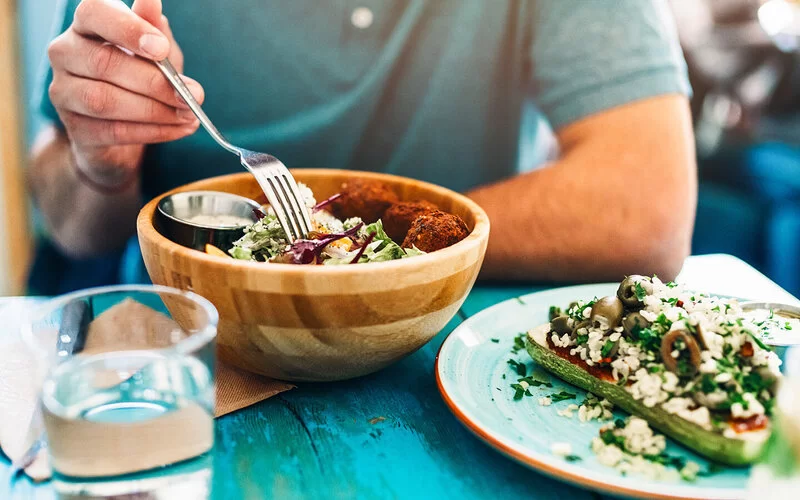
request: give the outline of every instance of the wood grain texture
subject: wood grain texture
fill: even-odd
[[[168,240],[157,231],[154,219],[159,198],[153,199],[140,213],[137,224],[144,261],[153,282],[195,292],[209,299],[219,309],[220,319],[217,342],[220,359],[239,367],[275,378],[296,381],[323,381],[347,379],[376,371],[415,351],[432,338],[454,316],[475,282],[485,253],[489,231],[489,222],[483,210],[467,198],[446,189],[419,181],[383,174],[330,170],[302,170],[294,172],[297,179],[309,185],[320,200],[337,192],[343,181],[356,176],[382,180],[391,186],[403,200],[425,199],[463,218],[472,232],[466,239],[450,247],[427,255],[399,261],[349,266],[301,266],[248,262],[210,255],[183,247]],[[251,175],[244,173],[205,180],[185,186],[173,192],[189,190],[217,190],[256,198],[261,191]]]
[[[21,70],[18,62],[19,56],[16,28],[17,24],[16,0],[0,0],[0,219],[0,231],[4,232],[0,244],[0,280],[5,273],[7,282],[0,281],[0,294],[21,294],[24,290],[31,252],[31,238],[26,191],[23,176],[23,167],[25,155],[23,135],[24,127],[21,110],[22,97],[20,92]]]
[[[457,315],[434,340],[412,355],[380,372],[357,379],[335,383],[303,384],[296,389],[266,401],[252,408],[220,419],[217,434],[214,498],[476,498],[573,498],[579,500],[598,498],[593,493],[558,482],[515,463],[482,443],[466,430],[447,409],[437,390],[433,370],[435,356],[443,340],[461,321]]]

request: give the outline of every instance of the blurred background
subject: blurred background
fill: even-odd
[[[693,245],[693,254],[724,252],[742,258],[794,294],[800,296],[800,15],[791,16],[786,0],[671,0],[694,91],[692,106],[695,124],[700,180],[700,195]],[[37,87],[57,11],[58,0],[0,0],[0,208],[0,295],[23,294],[52,294],[66,291],[57,283],[81,284],[80,276],[92,276],[91,284],[109,284],[118,280],[119,255],[73,263],[49,244],[24,190],[23,171],[28,150],[41,124],[35,99],[42,92]],[[525,154],[526,140],[522,140],[521,165],[542,160]],[[29,264],[37,253],[39,262],[47,263],[29,276]],[[529,123],[523,126],[523,135],[533,127],[543,127],[547,124]],[[68,269],[77,276],[61,276]]]

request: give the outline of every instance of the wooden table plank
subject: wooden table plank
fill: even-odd
[[[474,288],[462,307],[462,318],[470,317],[486,308],[503,301],[531,293],[547,289],[552,287],[537,286],[535,285],[514,285],[488,284]]]
[[[446,497],[478,498],[515,496],[593,498],[591,493],[548,478],[519,465],[486,446],[462,427],[445,406],[438,392],[433,371],[435,355],[445,337],[460,322],[457,317],[432,342],[416,353],[382,372],[355,380],[331,384],[303,384],[297,389],[266,401],[251,409],[219,419],[220,450],[217,457],[224,465],[217,465],[217,471],[227,478],[215,491],[215,498],[303,497],[332,496],[336,498],[371,497],[387,498]]]

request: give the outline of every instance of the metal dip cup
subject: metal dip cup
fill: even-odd
[[[176,243],[204,252],[206,244],[211,244],[225,252],[233,246],[233,242],[242,237],[244,233],[244,227],[258,220],[253,210],[262,208],[258,203],[250,199],[229,193],[213,191],[192,191],[178,193],[165,197],[159,202],[155,224],[159,232]]]

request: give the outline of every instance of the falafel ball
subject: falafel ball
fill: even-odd
[[[458,216],[437,210],[421,216],[414,220],[402,245],[405,249],[413,247],[428,253],[448,247],[462,240],[468,236],[469,230],[465,222]]]
[[[359,217],[366,223],[372,223],[382,218],[387,209],[393,204],[399,201],[396,193],[386,184],[376,180],[353,178],[343,183],[340,191],[342,196],[331,203],[331,209],[334,215],[343,220],[353,217]]]
[[[403,242],[412,224],[418,217],[432,212],[438,210],[438,207],[433,203],[423,200],[417,201],[394,203],[385,213],[382,219],[384,229],[387,234],[394,242]]]

